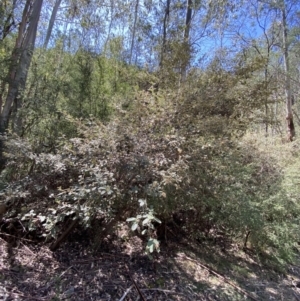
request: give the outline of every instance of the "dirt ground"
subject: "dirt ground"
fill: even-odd
[[[174,242],[162,243],[161,253],[151,260],[144,254],[143,242],[137,237],[116,237],[106,240],[95,250],[87,239],[74,235],[56,251],[52,253],[47,245],[34,243],[29,240],[20,239],[16,241],[9,239],[3,233],[0,237],[0,300],[6,301],[13,300],[45,300],[49,301],[64,300],[98,300],[115,300],[119,301],[128,300],[217,300],[221,301],[250,300],[300,300],[300,265],[291,265],[285,273],[278,272],[259,261],[255,256],[233,247],[226,251],[215,245],[181,242]]]

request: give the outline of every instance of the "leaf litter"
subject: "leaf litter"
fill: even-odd
[[[188,242],[162,242],[161,252],[151,260],[144,253],[144,243],[138,236],[122,236],[115,234],[104,239],[97,251],[93,250],[87,239],[82,239],[74,233],[54,252],[50,251],[49,246],[22,239],[14,240],[2,233],[0,237],[0,300],[52,300],[84,300],[172,300],[176,301],[193,300],[215,300],[219,301],[250,300],[300,300],[300,265],[291,265],[284,274],[261,263],[255,256],[248,252],[236,251],[235,247],[225,251],[216,245],[200,244]]]

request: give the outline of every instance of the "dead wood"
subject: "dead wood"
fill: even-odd
[[[69,234],[75,227],[78,222],[78,219],[74,219],[70,225],[57,239],[50,247],[51,252],[52,251],[55,251],[59,246],[67,237]]]

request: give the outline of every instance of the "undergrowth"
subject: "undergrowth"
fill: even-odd
[[[85,227],[90,227],[95,219],[101,218],[104,227],[113,227],[129,218],[133,225],[135,231],[140,223],[148,229],[148,251],[159,249],[158,240],[163,238],[160,227],[167,227],[173,223],[189,239],[202,239],[213,237],[219,233],[239,243],[241,247],[250,248],[259,253],[271,254],[281,264],[292,260],[298,240],[299,215],[298,166],[300,161],[296,152],[297,142],[283,147],[254,141],[251,134],[234,136],[229,135],[238,117],[231,119],[232,115],[238,116],[232,107],[230,112],[215,111],[206,104],[204,114],[200,113],[205,99],[190,92],[189,97],[167,91],[140,92],[129,110],[117,106],[115,117],[105,124],[92,117],[88,120],[72,119],[76,137],[70,138],[62,137],[57,139],[54,152],[50,153],[36,147],[32,140],[11,136],[6,140],[7,156],[7,167],[2,173],[2,180],[7,186],[1,193],[1,199],[5,201],[9,209],[1,224],[2,230],[22,232],[22,236],[29,235],[54,240],[65,230],[70,221],[75,220]],[[141,215],[139,200],[144,200],[151,210]],[[194,102],[190,108],[191,96]]]

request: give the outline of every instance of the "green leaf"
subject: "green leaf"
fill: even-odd
[[[46,219],[48,219],[44,216],[39,216],[39,219],[41,223],[45,222]]]
[[[159,246],[159,241],[157,239],[153,239],[153,242],[156,248]]]
[[[153,253],[154,249],[154,246],[153,239],[149,239],[148,243],[147,244],[147,250],[151,253]]]
[[[134,231],[138,228],[138,223],[133,223],[132,227],[131,225],[131,230]]]
[[[145,218],[147,219],[143,220],[142,224],[144,225],[148,224],[150,220],[148,219],[150,218]]]
[[[143,207],[146,203],[146,201],[144,199],[140,199],[138,200],[140,207]]]
[[[126,220],[127,222],[131,222],[136,221],[136,218],[132,217],[131,218],[127,218]]]
[[[153,218],[156,222],[161,223],[161,221],[155,217],[153,217]]]

